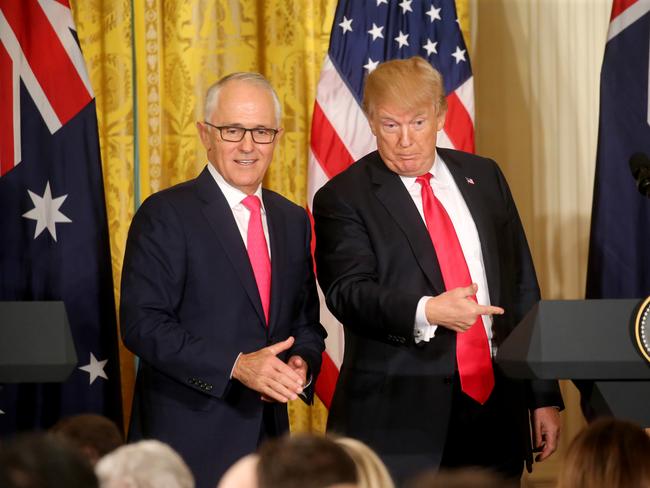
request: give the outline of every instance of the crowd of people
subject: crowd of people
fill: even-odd
[[[196,488],[194,477],[181,456],[169,446],[157,440],[144,440],[126,445],[117,426],[105,417],[88,414],[68,417],[46,432],[20,435],[0,446],[0,485],[4,488]],[[215,488],[395,488],[396,484],[379,456],[364,443],[350,438],[308,434],[296,434],[269,439],[254,453],[242,457],[227,470]],[[570,444],[559,475],[556,488],[650,488],[650,436],[637,424],[611,418],[601,418],[586,427]],[[454,470],[424,471],[403,483],[408,488],[500,488],[518,485],[495,471],[482,468],[464,468]]]

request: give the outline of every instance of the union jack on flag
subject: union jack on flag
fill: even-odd
[[[0,389],[0,434],[50,426],[63,416],[84,412],[102,413],[120,422],[121,411],[115,313],[107,223],[99,149],[94,97],[76,34],[68,0],[0,0],[0,301],[63,301],[80,363],[66,382],[59,384],[9,384]]]
[[[473,79],[468,53],[459,25],[454,0],[340,0],[335,13],[328,53],[323,64],[315,102],[311,131],[308,191],[308,205],[310,209],[315,192],[331,178],[368,153],[376,149],[376,142],[361,108],[365,76],[381,62],[397,58],[407,58],[418,55],[428,60],[443,75],[447,96],[448,110],[444,128],[438,135],[438,145],[470,152],[474,152],[474,118]],[[344,345],[342,327],[325,307],[325,301],[321,292],[321,320],[328,331],[322,369],[316,385],[317,395],[328,408],[333,394],[343,356]]]

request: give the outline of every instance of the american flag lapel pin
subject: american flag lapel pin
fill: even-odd
[[[465,177],[467,183],[471,185],[474,185],[475,183],[473,179],[469,177]]]

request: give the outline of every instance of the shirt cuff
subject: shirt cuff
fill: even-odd
[[[424,296],[419,300],[416,311],[414,326],[414,337],[415,343],[423,342],[429,342],[435,335],[438,326],[429,323],[426,317],[426,302],[432,297]]]
[[[243,353],[240,352],[237,357],[234,363],[233,362],[233,366],[231,369],[230,375],[230,379],[234,378],[233,377],[234,370],[237,363]]]
[[[310,375],[307,382],[303,387],[303,391],[299,394],[300,397],[304,399],[307,399],[307,395],[305,391],[307,390],[307,389],[311,384],[313,380],[313,376],[311,373]]]

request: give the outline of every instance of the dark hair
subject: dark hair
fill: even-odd
[[[558,487],[583,488],[647,488],[650,484],[650,438],[642,428],[633,423],[612,418],[602,418],[595,421],[578,434],[570,445],[558,478]]]
[[[507,480],[495,472],[481,468],[467,467],[437,472],[433,471],[427,471],[420,474],[411,480],[406,486],[409,488],[503,488],[519,486],[518,482]]]
[[[92,463],[123,444],[124,442],[122,434],[115,423],[109,419],[103,416],[95,414],[79,414],[62,419],[50,429],[50,432],[65,438],[88,455]]]
[[[49,434],[32,433],[18,436],[0,448],[0,479],[3,488],[55,488],[64,487],[87,488],[98,488],[98,482],[90,462],[75,448],[67,441]]]
[[[327,437],[319,435],[312,435],[301,434],[290,437],[286,436],[268,441],[262,445],[259,451],[258,476],[258,488],[322,488],[337,484],[357,482],[356,466],[352,459],[343,448]]]

